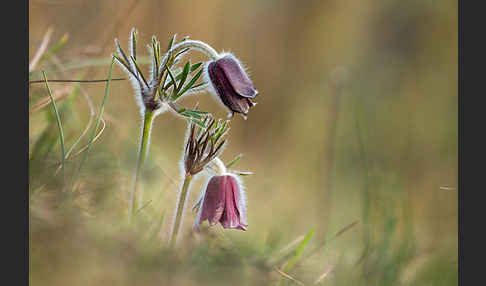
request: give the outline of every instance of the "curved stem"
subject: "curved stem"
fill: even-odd
[[[178,201],[176,207],[173,224],[172,225],[169,243],[171,247],[175,246],[177,242],[177,238],[181,225],[185,207],[188,196],[189,191],[189,187],[192,177],[189,173],[185,177],[183,185],[179,195]]]
[[[143,127],[139,147],[137,162],[134,178],[133,187],[131,195],[130,204],[130,215],[131,217],[135,215],[137,207],[140,207],[143,197],[143,189],[141,189],[138,200],[136,198],[137,189],[139,188],[139,180],[143,167],[148,151],[150,141],[150,137],[152,125],[154,117],[154,112],[149,111],[145,111],[144,116]]]
[[[175,45],[168,51],[166,53],[161,61],[158,74],[162,75],[162,71],[163,71],[168,60],[170,54],[172,53],[176,53],[186,48],[188,48],[198,50],[202,52],[206,55],[212,60],[216,60],[219,56],[218,52],[213,48],[207,44],[201,41],[193,40],[186,40]]]

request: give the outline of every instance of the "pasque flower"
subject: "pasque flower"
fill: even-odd
[[[241,186],[233,174],[227,174],[225,175],[211,177],[208,183],[203,197],[201,203],[198,216],[195,222],[195,227],[197,230],[199,226],[204,220],[208,220],[210,226],[220,222],[224,228],[245,230],[248,225],[246,221],[246,208]]]
[[[237,176],[231,173],[226,172],[220,175],[215,175],[210,178],[205,189],[201,195],[199,206],[198,214],[194,224],[195,230],[198,230],[200,225],[203,221],[208,220],[210,226],[217,224],[219,222],[225,229],[236,229],[245,230],[248,225],[246,219],[246,201],[244,191],[241,182]]]
[[[184,182],[177,201],[174,216],[174,220],[171,229],[170,241],[171,245],[177,244],[177,239],[183,219],[186,202],[190,191],[190,184],[193,178],[199,174],[207,165],[214,165],[214,160],[220,161],[217,157],[221,152],[226,142],[223,137],[229,129],[228,121],[216,120],[210,115],[206,115],[202,122],[204,127],[197,125],[191,121],[188,127],[188,134],[186,138],[186,146],[183,153],[183,159],[181,163],[183,174]]]
[[[258,93],[249,77],[240,63],[233,55],[228,53],[222,55],[216,60],[210,62],[207,66],[207,75],[213,89],[212,91],[232,113],[230,114],[238,113],[242,114],[245,119],[249,109],[255,105],[255,103],[251,101]]]

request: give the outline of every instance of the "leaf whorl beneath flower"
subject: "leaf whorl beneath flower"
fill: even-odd
[[[152,42],[149,46],[152,62],[152,71],[149,77],[145,77],[137,61],[137,37],[138,33],[136,29],[132,29],[130,33],[129,47],[128,54],[121,48],[119,41],[115,39],[116,56],[114,55],[116,61],[127,74],[135,85],[136,97],[141,97],[139,102],[141,102],[146,110],[151,111],[159,110],[163,105],[163,103],[173,103],[182,96],[193,92],[205,83],[196,84],[200,78],[203,72],[202,62],[191,65],[190,60],[185,62],[183,72],[173,75],[178,69],[176,66],[181,59],[190,49],[186,48],[179,50],[170,50],[175,40],[175,36],[171,39],[166,55],[161,55],[160,43],[154,35],[152,38]],[[184,108],[183,111],[176,110],[178,113],[187,118],[198,121],[200,114]]]
[[[185,170],[187,174],[195,175],[204,169],[204,167],[220,154],[226,141],[221,138],[225,135],[228,130],[229,130],[228,121],[217,120],[208,115],[204,117],[203,123],[205,127],[200,126],[191,121],[189,128],[189,135],[186,144],[184,156],[184,162]]]

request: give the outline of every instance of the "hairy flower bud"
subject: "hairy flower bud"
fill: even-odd
[[[246,118],[249,108],[255,105],[251,100],[253,98],[258,94],[246,72],[236,58],[231,54],[227,54],[217,60],[210,62],[207,66],[207,73],[215,93],[226,107],[230,109],[234,115],[235,112],[241,114]]]
[[[227,142],[221,138],[229,130],[228,121],[224,122],[221,120],[217,120],[207,114],[203,122],[207,127],[196,126],[192,120],[189,126],[189,133],[186,140],[186,145],[183,158],[184,168],[185,174],[195,175],[203,170],[206,165],[207,165],[221,153],[223,145]]]
[[[194,225],[194,229],[198,230],[200,225],[204,220],[208,220],[210,226],[214,225],[219,221],[224,228],[246,230],[247,225],[246,216],[246,204],[243,189],[240,183],[234,175],[227,173],[219,176],[213,176],[209,181],[203,195],[200,203],[198,215]]]

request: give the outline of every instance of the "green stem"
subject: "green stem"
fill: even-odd
[[[176,245],[178,235],[182,221],[185,206],[189,191],[189,186],[192,179],[192,175],[186,175],[185,178],[179,197],[175,212],[175,218],[172,227],[170,238],[170,246],[173,247]]]
[[[137,161],[133,186],[130,203],[130,212],[131,216],[134,216],[137,210],[137,206],[140,207],[143,197],[143,189],[141,189],[138,200],[136,199],[137,191],[139,187],[140,182],[140,178],[145,160],[147,156],[150,141],[150,137],[152,125],[154,117],[154,112],[149,111],[145,111],[144,116],[143,127],[140,142]]]

